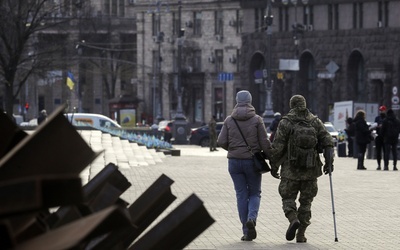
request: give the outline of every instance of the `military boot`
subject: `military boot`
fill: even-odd
[[[305,227],[301,225],[300,225],[297,231],[296,238],[296,242],[299,243],[305,243],[307,242],[307,238],[305,236],[306,227]]]
[[[290,241],[294,239],[296,234],[296,230],[298,229],[300,225],[300,221],[299,221],[295,212],[291,212],[285,217],[287,217],[290,223],[286,233],[286,238],[289,242]]]

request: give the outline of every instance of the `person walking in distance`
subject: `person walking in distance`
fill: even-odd
[[[364,110],[359,110],[357,112],[353,122],[355,123],[355,137],[358,148],[358,158],[357,169],[360,170],[366,170],[366,168],[364,165],[365,154],[366,152],[367,146],[371,141],[371,131],[365,119],[366,119],[366,114]]]
[[[274,119],[269,127],[269,129],[271,132],[270,138],[269,138],[271,142],[273,142],[274,136],[279,124],[279,122],[281,119],[281,113],[277,112],[274,115]]]
[[[45,121],[47,120],[48,114],[47,116],[47,112],[46,110],[42,110],[41,112],[40,110],[40,114],[38,118],[37,117],[37,121],[38,125],[39,125]]]
[[[229,152],[227,153],[228,163],[228,170],[232,180],[236,194],[237,207],[243,235],[241,241],[251,241],[257,237],[256,224],[260,205],[261,195],[261,186],[262,176],[255,168],[251,153],[241,135],[239,130],[239,126],[247,142],[253,153],[261,151],[268,155],[271,148],[271,144],[268,138],[266,130],[262,117],[256,114],[255,108],[252,105],[252,97],[249,91],[244,90],[237,92],[236,99],[236,104],[230,116],[225,119],[223,126],[218,137],[218,145]],[[237,125],[235,124],[236,119]]]
[[[377,124],[376,131],[377,137],[376,135],[375,141],[375,145],[377,164],[377,170],[381,170],[382,151],[383,151],[383,155],[385,155],[385,150],[383,137],[382,132],[382,128],[381,130],[383,120],[386,118],[386,106],[382,105],[384,106],[380,106],[379,109],[380,114],[376,117],[374,122]]]
[[[346,127],[345,131],[347,135],[348,147],[348,157],[353,157],[354,153],[354,143],[355,129],[355,125],[353,121],[353,118],[349,117],[346,121],[347,129]]]
[[[390,153],[392,153],[393,161],[393,170],[397,172],[397,151],[398,139],[400,131],[400,123],[399,119],[397,119],[392,109],[387,110],[387,117],[383,120],[381,129],[384,143],[384,149],[385,147],[384,154],[384,170],[388,170],[389,161]]]
[[[317,178],[322,175],[322,167],[325,175],[333,171],[333,150],[334,144],[333,139],[321,120],[310,112],[306,107],[306,99],[301,95],[293,95],[290,100],[290,110],[288,114],[282,117],[272,146],[271,159],[271,175],[275,178],[280,179],[279,189],[279,193],[282,199],[282,207],[285,215],[289,222],[288,228],[286,232],[286,239],[291,242],[296,236],[296,242],[301,243],[307,242],[305,235],[306,228],[311,224],[311,208],[312,202],[318,191]],[[319,154],[321,148],[325,159],[325,166],[321,160]],[[298,195],[300,204],[298,208],[296,202]],[[280,175],[278,172],[280,166]]]
[[[210,120],[208,124],[209,130],[209,142],[210,152],[217,151],[218,151],[216,147],[217,147],[217,136],[215,115],[213,115]]]

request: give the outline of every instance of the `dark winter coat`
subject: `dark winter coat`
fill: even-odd
[[[382,128],[381,130],[384,142],[384,143],[393,144],[397,143],[400,130],[400,121],[396,118],[394,114],[390,113],[388,113],[386,118],[383,120],[382,124]]]
[[[371,141],[371,131],[366,121],[362,118],[356,116],[353,122],[355,123],[355,135],[356,143],[359,144],[369,144]]]

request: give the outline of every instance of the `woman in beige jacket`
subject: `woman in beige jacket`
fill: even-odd
[[[246,145],[234,120],[236,120],[248,144],[251,148],[253,153],[262,151],[268,155],[271,145],[267,135],[265,126],[261,117],[255,113],[255,109],[252,105],[252,96],[248,91],[244,90],[237,93],[236,98],[237,103],[233,110],[232,114],[225,119],[224,124],[218,137],[218,145],[229,152],[227,153],[228,163],[228,169],[233,182],[236,193],[238,211],[243,233],[242,241],[251,241],[257,237],[256,229],[255,228],[260,205],[261,193],[261,185],[262,175],[255,170],[254,162],[251,154]]]

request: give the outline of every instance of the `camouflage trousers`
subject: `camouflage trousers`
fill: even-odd
[[[311,180],[301,181],[297,180],[281,179],[279,187],[279,193],[282,199],[283,210],[287,218],[291,221],[297,217],[304,228],[311,224],[310,220],[311,218],[311,205],[314,198],[317,194],[318,190],[317,179]],[[299,201],[300,205],[297,210],[296,200],[299,193]]]

